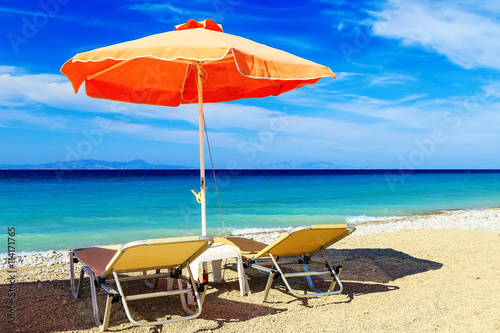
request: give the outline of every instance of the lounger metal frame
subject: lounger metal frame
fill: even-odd
[[[246,283],[248,294],[259,301],[264,302],[267,298],[274,279],[280,276],[289,292],[296,297],[301,298],[336,294],[340,294],[343,290],[343,285],[338,276],[341,272],[342,266],[334,266],[327,257],[324,250],[333,244],[344,238],[355,231],[355,227],[344,224],[342,225],[317,225],[297,227],[291,230],[272,243],[268,245],[256,242],[256,247],[261,246],[263,248],[251,249],[253,244],[240,245],[245,249],[240,248],[243,256],[246,257],[247,266],[258,270],[269,275],[262,298],[257,298],[251,291],[247,280]],[[337,230],[341,232],[333,238],[316,239],[306,246],[297,246],[298,250],[293,248],[290,237],[294,237],[296,241],[305,235],[310,231],[314,233],[322,232],[322,230],[328,231]],[[303,294],[298,293],[292,288],[288,278],[305,277],[312,292],[308,292]],[[312,280],[312,276],[318,276],[321,275],[330,275],[332,280],[327,290],[321,290],[316,287]],[[285,273],[282,266],[290,264],[303,264],[304,272]],[[236,237],[231,237],[227,239],[217,238],[216,241],[239,247],[235,239],[244,240]],[[325,262],[313,260],[312,257],[320,252]],[[326,269],[318,271],[313,271],[309,269],[309,265],[319,266]],[[247,243],[254,241],[246,240]]]
[[[269,252],[270,261],[265,262],[250,260],[248,262],[248,266],[267,273],[269,276],[265,288],[263,297],[259,298],[252,293],[247,281],[247,288],[249,295],[261,302],[266,301],[273,282],[274,278],[278,276],[282,279],[289,292],[296,297],[303,298],[326,295],[338,294],[343,291],[343,286],[338,276],[341,272],[342,266],[333,266],[325,254],[321,249],[321,253],[326,262],[312,261],[309,256],[300,256],[296,259],[280,260],[281,258],[276,258]],[[292,288],[287,278],[292,278],[294,277],[305,277],[312,292],[305,294],[299,294]],[[319,275],[329,275],[333,278],[327,291],[323,291],[317,288],[310,277]],[[282,266],[289,264],[302,264],[304,268],[304,272],[284,273]],[[326,266],[327,270],[317,271],[309,271],[309,263],[323,268]],[[334,290],[337,284],[340,287],[336,290]]]
[[[75,280],[75,273],[74,264],[81,261],[78,257],[78,248],[71,251],[69,256],[70,262],[70,274],[71,292],[75,298],[79,298],[81,294],[82,282],[85,272],[89,275],[92,302],[94,321],[101,331],[108,330],[112,304],[121,301],[127,317],[132,323],[139,326],[156,325],[185,320],[193,319],[197,317],[201,314],[203,301],[208,287],[206,283],[199,283],[193,276],[189,265],[194,259],[185,262],[181,265],[173,269],[168,269],[163,273],[157,268],[154,274],[148,274],[144,270],[142,275],[137,275],[133,276],[120,274],[112,270],[110,275],[105,277],[97,276],[88,265],[87,267],[82,261],[82,266],[77,284]],[[137,300],[160,297],[173,296],[179,294],[182,308],[189,315],[183,317],[168,319],[160,321],[144,322],[138,322],[132,316],[127,302]],[[177,279],[178,289],[148,293],[131,295],[125,295],[122,286],[123,282],[138,280],[144,280],[145,284],[151,289],[155,289],[159,278]],[[107,294],[107,298],[102,323],[100,319],[98,305],[96,287],[102,288]],[[124,252],[129,248],[142,245],[146,245],[147,240],[128,243],[121,247],[119,251]],[[186,294],[193,294],[196,302],[196,310],[194,311],[188,308],[188,304],[186,298]],[[213,243],[213,238],[204,236],[199,239],[205,239],[209,241],[207,248]],[[184,268],[187,272],[187,276],[181,273]],[[115,289],[109,284],[114,283]],[[186,282],[186,287],[184,288],[183,282]],[[168,285],[173,285],[169,280]],[[150,278],[153,282],[149,282]]]

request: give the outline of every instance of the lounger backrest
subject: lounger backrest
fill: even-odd
[[[253,258],[256,259],[269,256],[269,251],[274,257],[309,255],[313,255],[319,252],[352,233],[356,229],[346,224],[335,224],[331,225],[315,225],[296,228],[285,234],[256,254]]]
[[[131,272],[136,272],[167,268],[177,268],[182,269],[209,248],[213,242],[213,238],[206,236],[195,236],[191,237],[184,237],[174,238],[156,239],[132,242],[123,245],[120,250],[116,253],[107,266],[101,277],[105,277],[113,271],[118,273]]]

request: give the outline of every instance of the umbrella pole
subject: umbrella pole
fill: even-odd
[[[206,205],[205,182],[204,143],[204,135],[203,131],[204,129],[203,108],[202,69],[202,65],[199,61],[196,65],[197,87],[198,95],[199,117],[199,138],[200,160],[200,184],[201,206],[202,233],[202,237],[207,235],[206,218]],[[208,283],[208,275],[207,262],[202,262],[202,283]]]
[[[205,182],[205,174],[204,151],[204,136],[203,105],[202,82],[202,64],[197,62],[196,66],[197,82],[198,97],[199,115],[199,138],[200,160],[200,183],[201,207],[202,236],[207,236],[206,217],[206,205]]]

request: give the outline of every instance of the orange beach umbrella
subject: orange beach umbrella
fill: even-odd
[[[176,26],[174,31],[162,33],[77,54],[62,66],[61,71],[71,82],[76,93],[84,81],[87,96],[140,104],[172,106],[186,104],[199,103],[200,189],[199,197],[201,202],[202,235],[206,235],[205,172],[204,159],[203,118],[203,103],[225,102],[245,98],[258,98],[272,95],[276,96],[308,84],[314,84],[323,77],[336,77],[329,68],[280,50],[223,32],[222,27],[211,20],[200,21],[190,20],[184,24]]]

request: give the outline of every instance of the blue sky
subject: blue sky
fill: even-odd
[[[317,83],[279,96],[205,105],[205,113],[215,165],[219,168],[235,167],[248,168],[285,161],[298,163],[329,162],[341,167],[358,168],[500,168],[500,1],[331,1],[321,0],[299,1],[200,0],[194,1],[111,1],[43,0],[39,1],[3,0],[0,9],[0,164],[34,164],[85,158],[124,161],[143,159],[149,162],[197,167],[198,163],[198,146],[196,105],[175,108],[133,105],[89,98],[83,93],[73,94],[69,83],[59,71],[63,63],[77,53],[170,30],[189,19],[203,20],[209,18],[223,25],[223,31],[281,49],[330,67],[337,76],[337,80],[326,78]]]

